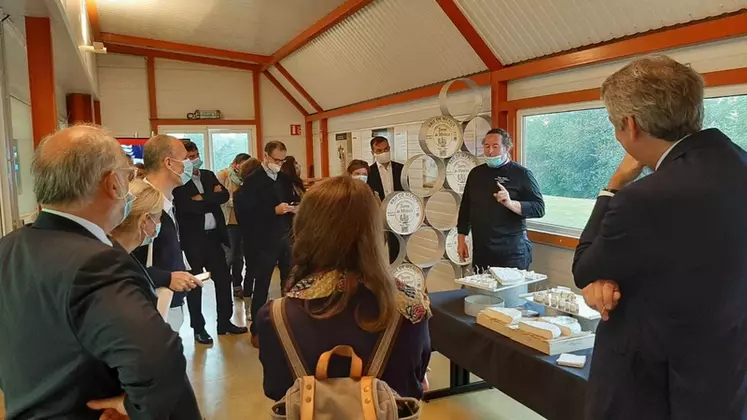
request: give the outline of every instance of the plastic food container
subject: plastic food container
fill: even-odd
[[[504,307],[504,301],[501,297],[482,295],[471,295],[464,298],[464,306],[465,314],[476,318],[478,314],[482,309],[489,307]]]

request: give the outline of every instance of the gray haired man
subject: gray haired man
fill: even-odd
[[[33,163],[34,191],[42,209],[35,223],[0,239],[0,310],[2,314],[0,325],[0,387],[4,392],[8,418],[59,418],[96,419],[102,416],[117,418],[127,414],[132,419],[180,418],[199,419],[200,415],[194,394],[185,373],[186,363],[180,339],[163,320],[156,309],[156,297],[145,272],[128,254],[108,240],[108,235],[127,215],[133,199],[127,188],[135,174],[118,142],[100,128],[76,125],[50,136],[37,148]]]

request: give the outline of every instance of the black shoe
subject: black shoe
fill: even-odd
[[[213,343],[213,338],[204,330],[202,331],[195,331],[194,335],[195,341],[199,343],[199,344],[208,345],[212,345]]]
[[[226,326],[219,326],[217,330],[218,335],[238,335],[247,333],[248,331],[247,327],[240,327],[235,325],[229,322]]]

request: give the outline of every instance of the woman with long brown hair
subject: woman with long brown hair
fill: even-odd
[[[350,345],[366,364],[370,361],[378,340],[387,327],[394,322],[399,323],[388,360],[380,377],[402,396],[422,398],[424,379],[431,352],[427,321],[430,316],[429,302],[425,294],[392,278],[383,241],[384,233],[378,202],[367,185],[348,176],[325,179],[309,190],[302,201],[294,223],[293,269],[289,281],[284,307],[286,323],[307,371],[312,373],[320,355],[338,345]],[[257,317],[261,361],[265,371],[264,389],[267,396],[275,400],[281,399],[295,379],[287,362],[270,315],[272,304],[263,306]],[[344,366],[331,365],[331,376],[345,376]]]

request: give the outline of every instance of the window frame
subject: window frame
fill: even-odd
[[[555,105],[520,109],[515,110],[515,127],[516,151],[517,161],[524,166],[526,162],[526,142],[523,136],[524,128],[524,117],[544,114],[579,111],[605,107],[601,100],[572,102]],[[541,243],[574,249],[583,230],[544,223],[531,220],[527,220],[527,227],[529,231],[530,238]],[[747,95],[747,83],[742,84],[708,87],[704,89],[704,99]],[[575,91],[568,91],[560,94],[571,94]],[[525,100],[531,98],[521,98]]]

